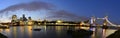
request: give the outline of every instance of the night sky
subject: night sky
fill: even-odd
[[[109,20],[115,23],[119,23],[120,24],[119,22],[120,20],[119,16],[120,12],[119,14],[120,10],[120,1],[118,0],[0,0],[0,10],[2,11],[9,7],[13,5],[24,3],[27,3],[34,2],[34,1],[47,3],[49,5],[50,3],[51,7],[44,7],[42,8],[49,10],[46,8],[48,8],[56,10],[63,10],[67,11],[72,14],[79,16],[92,17],[90,16],[103,17],[107,15],[109,16]],[[4,19],[7,19],[5,18],[10,17],[10,15],[13,15],[11,14],[7,16],[3,15]],[[19,14],[21,13],[18,14],[16,13],[13,14],[16,14],[19,16],[23,14],[25,13],[23,13]],[[2,16],[3,13],[4,12],[0,12]],[[29,14],[25,15],[27,16],[31,15]],[[34,13],[32,16],[36,16]],[[45,12],[47,11],[42,11]],[[37,16],[39,16],[38,14]]]

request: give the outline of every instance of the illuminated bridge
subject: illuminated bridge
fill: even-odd
[[[120,27],[120,25],[113,24],[113,23],[108,20],[108,16],[103,17],[105,18],[98,18],[92,17],[90,23],[90,24],[95,25],[97,25],[96,22],[97,19],[102,20],[103,20],[103,25],[106,26],[118,27]]]

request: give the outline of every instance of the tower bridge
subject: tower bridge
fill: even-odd
[[[90,24],[95,25],[96,25],[96,21],[97,19],[102,20],[103,20],[103,25],[108,26],[119,27],[120,27],[120,25],[113,24],[113,23],[108,20],[108,16],[103,17],[105,18],[99,18],[91,17],[91,19]]]

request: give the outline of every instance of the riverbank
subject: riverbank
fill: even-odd
[[[8,37],[0,33],[0,38],[8,38]]]

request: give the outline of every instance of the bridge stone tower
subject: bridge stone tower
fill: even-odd
[[[91,17],[90,23],[91,25],[95,25],[95,24],[96,19],[94,15],[93,17]]]
[[[105,16],[103,21],[103,25],[106,26],[107,26],[108,22],[107,23],[108,16]]]
[[[108,26],[106,25],[108,24],[106,20],[104,20],[103,23],[104,26]]]

